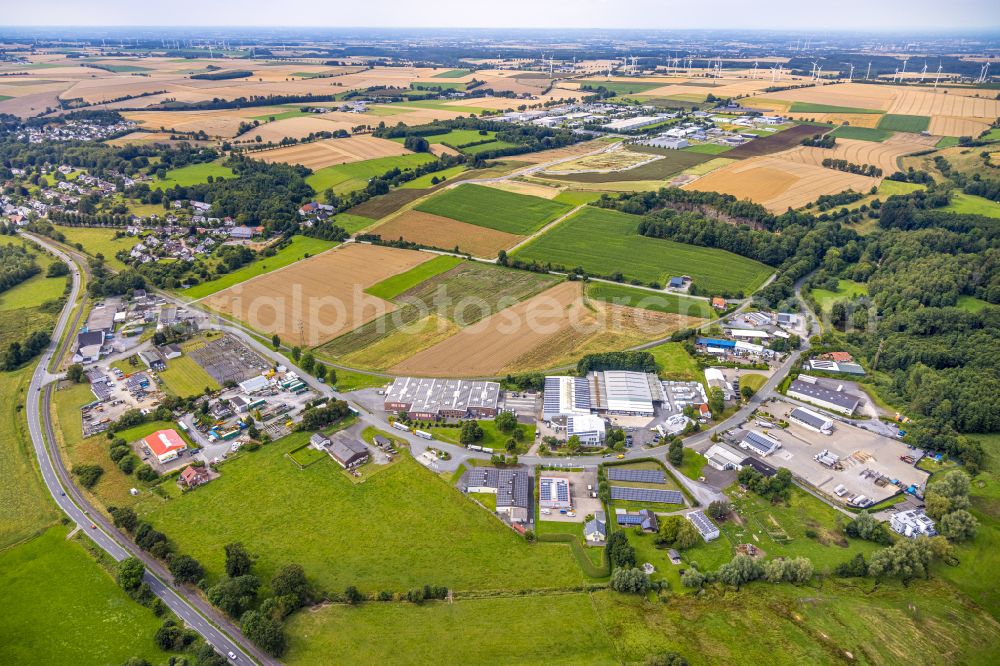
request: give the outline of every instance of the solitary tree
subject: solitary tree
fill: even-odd
[[[253,558],[242,543],[235,542],[225,545],[225,566],[227,574],[233,578],[251,573]]]
[[[144,564],[137,557],[130,557],[123,560],[118,564],[117,577],[120,586],[127,591],[134,591],[141,585],[145,570]]]

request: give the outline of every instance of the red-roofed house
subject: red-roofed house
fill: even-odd
[[[853,358],[850,353],[842,351],[836,351],[822,354],[820,358],[840,363],[849,363],[853,362]]]
[[[180,479],[183,484],[189,488],[193,488],[208,482],[210,478],[208,470],[203,467],[188,466],[180,473]]]
[[[727,306],[726,299],[719,297],[712,297],[711,304],[713,308],[724,310]]]
[[[180,452],[186,449],[187,445],[175,430],[160,430],[144,438],[144,444],[157,459],[161,463],[165,463],[177,458]]]

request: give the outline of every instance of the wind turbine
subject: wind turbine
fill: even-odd
[[[755,62],[753,70],[752,78],[755,79],[757,78],[758,66],[758,61],[755,60]]]
[[[867,71],[865,77],[865,81],[869,80],[871,69],[871,62],[868,63]]]
[[[817,80],[821,78],[822,66],[819,66],[816,73],[816,78]]]
[[[812,64],[813,65],[811,73],[811,80],[815,81],[818,64],[815,60]]]
[[[943,66],[939,61],[939,66],[935,77],[934,88],[936,89],[937,86],[940,78],[943,67]]]
[[[853,75],[855,67],[854,63],[850,63],[849,82],[853,82]]]
[[[770,67],[771,72],[772,82],[772,83],[776,81],[777,69],[777,65]]]

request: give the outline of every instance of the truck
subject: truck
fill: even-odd
[[[412,432],[417,436],[423,438],[423,439],[432,440],[433,438],[432,434],[428,432],[416,429]]]
[[[409,432],[410,428],[406,425],[398,421],[394,421],[391,426],[398,430]]]

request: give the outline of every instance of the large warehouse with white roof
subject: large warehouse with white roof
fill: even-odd
[[[543,417],[547,420],[585,415],[590,413],[653,417],[655,412],[654,404],[666,401],[662,386],[655,374],[630,371],[609,371],[589,372],[586,378],[563,376],[546,376],[545,383]]]

